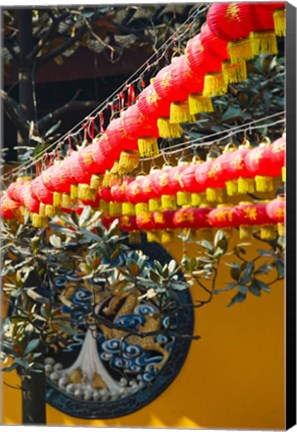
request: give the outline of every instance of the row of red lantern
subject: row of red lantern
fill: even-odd
[[[149,202],[153,211],[158,207],[156,200],[161,199],[163,208],[174,207],[176,197],[177,205],[194,204],[199,204],[199,195],[207,194],[203,198],[210,202],[221,201],[225,190],[231,196],[238,194],[252,193],[256,190],[260,192],[271,192],[273,188],[273,179],[282,174],[285,161],[285,135],[271,144],[266,142],[255,148],[245,145],[241,146],[237,149],[233,146],[227,146],[225,152],[214,159],[211,154],[207,161],[201,161],[190,165],[183,162],[175,167],[166,166],[161,169],[154,170],[148,175],[138,176],[135,180],[127,179],[120,185],[111,186],[108,201],[127,202],[134,204],[145,202]]]
[[[260,237],[263,239],[270,239],[275,238],[277,225],[279,235],[284,236],[285,206],[285,199],[284,194],[267,203],[258,203],[246,202],[240,203],[234,207],[229,204],[220,205],[214,209],[210,207],[192,207],[186,206],[178,210],[169,210],[149,212],[145,210],[138,215],[124,215],[119,218],[121,229],[128,232],[141,231],[147,232],[150,240],[158,238],[158,233],[160,233],[165,241],[172,239],[172,235],[171,230],[179,228],[184,229],[203,230],[203,233],[212,228],[219,228],[227,231],[233,228],[239,228],[239,234],[241,239],[247,239],[256,228],[260,230]]]
[[[86,170],[88,160],[87,155],[92,154],[92,146],[87,147],[83,152],[84,158],[77,152],[62,163],[54,166],[45,171],[33,181],[25,180],[17,181],[10,185],[7,191],[8,197],[34,214],[38,214],[42,217],[54,216],[56,208],[67,207],[71,204],[71,199],[77,198],[93,205],[97,205],[100,199],[109,202],[123,203],[128,202],[134,205],[143,202],[149,202],[151,210],[155,210],[161,206],[158,200],[162,199],[162,208],[174,208],[176,203],[180,205],[190,204],[198,205],[202,197],[210,202],[221,201],[225,187],[228,195],[234,195],[240,193],[254,192],[254,181],[258,192],[267,192],[273,190],[273,178],[280,175],[285,162],[285,135],[272,143],[266,142],[255,148],[245,145],[238,147],[227,145],[222,155],[216,158],[209,157],[207,161],[201,161],[190,165],[184,162],[176,167],[166,167],[152,171],[149,175],[136,177],[136,179],[124,178],[123,182],[109,187],[94,185],[90,187],[87,183],[81,184],[79,188],[73,187],[70,176],[77,176]],[[77,161],[83,158],[84,168],[77,169]],[[93,179],[92,170],[88,169],[88,180]],[[103,155],[102,160],[107,160]]]
[[[233,206],[230,204],[222,204],[214,208],[205,205],[200,207],[195,207],[185,206],[177,210],[148,211],[148,206],[139,207],[137,214],[125,214],[118,217],[121,229],[128,232],[143,231],[147,232],[149,241],[157,239],[160,232],[163,244],[173,239],[173,230],[178,228],[183,229],[203,230],[203,233],[212,228],[220,228],[227,232],[233,228],[239,228],[239,234],[241,239],[249,238],[255,227],[260,228],[260,237],[263,239],[271,239],[276,237],[275,223],[277,226],[279,235],[284,236],[285,206],[285,195],[279,195],[272,201],[263,203],[243,202]],[[6,219],[11,219],[16,218],[20,207],[6,195],[1,197],[1,216]],[[105,201],[101,201],[102,219],[103,223],[107,226],[117,217],[111,214],[110,208]]]

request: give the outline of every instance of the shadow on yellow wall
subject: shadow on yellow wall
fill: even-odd
[[[284,283],[273,284],[271,294],[264,293],[260,298],[249,295],[244,303],[227,308],[232,292],[215,296],[212,302],[204,307],[196,310],[195,321],[195,333],[201,336],[201,340],[193,342],[187,359],[180,374],[165,392],[147,406],[132,414],[119,418],[108,420],[90,420],[78,419],[65,415],[50,406],[47,407],[47,425],[131,427],[149,427],[153,428],[172,427],[194,428],[279,429],[285,428],[285,394],[284,297]],[[2,424],[21,424],[21,398],[20,391],[3,386],[3,408],[4,416]],[[167,249],[179,261],[182,247],[178,240]],[[15,374],[6,374],[3,380],[12,385],[18,384],[18,380]],[[223,272],[218,283],[218,288],[230,280],[227,271]],[[252,248],[264,247],[255,241]],[[193,288],[193,301],[198,298]],[[190,253],[195,253],[193,246]]]

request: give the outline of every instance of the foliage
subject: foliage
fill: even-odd
[[[10,226],[3,222],[1,233],[3,260],[3,292],[9,306],[9,312],[2,326],[2,358],[5,364],[9,358],[13,360],[3,371],[17,370],[22,375],[32,372],[43,371],[43,364],[38,361],[46,344],[54,349],[56,345],[64,348],[79,331],[79,322],[69,315],[61,314],[61,308],[65,305],[71,308],[76,307],[56,285],[55,281],[63,272],[74,273],[78,268],[85,287],[92,293],[89,311],[80,310],[82,321],[89,323],[107,324],[104,318],[97,315],[95,309],[98,299],[110,298],[115,292],[137,290],[141,298],[156,298],[160,305],[162,312],[170,309],[170,313],[174,314],[178,305],[177,291],[187,289],[190,285],[180,277],[177,264],[173,261],[163,266],[156,260],[148,266],[148,258],[139,251],[131,251],[120,234],[116,221],[107,230],[100,220],[100,212],[92,213],[91,207],[86,207],[80,216],[75,213],[62,215],[54,219],[49,229],[35,230],[30,224],[27,217],[24,223],[17,226]],[[114,325],[116,329],[126,330],[124,326]]]
[[[196,307],[200,307],[212,300],[214,294],[218,294],[225,293],[229,291],[237,292],[231,299],[228,306],[232,306],[235,303],[241,303],[246,299],[248,294],[260,297],[263,292],[270,293],[270,286],[276,282],[284,279],[284,238],[280,237],[276,240],[264,240],[269,244],[269,249],[257,249],[257,255],[250,258],[246,258],[248,252],[247,249],[253,243],[238,243],[230,250],[228,238],[223,230],[218,230],[212,243],[205,240],[194,240],[199,248],[196,257],[189,257],[186,251],[186,243],[193,240],[183,234],[180,236],[184,242],[184,256],[181,264],[187,278],[197,283],[208,295],[208,299],[199,301]],[[230,275],[231,279],[223,288],[217,288],[216,284],[219,273],[222,269],[222,265],[230,267]],[[268,282],[260,279],[263,275],[272,277]],[[231,263],[226,260],[228,256],[238,260]],[[258,240],[260,240],[256,232],[253,236]],[[205,284],[209,281],[208,285]]]

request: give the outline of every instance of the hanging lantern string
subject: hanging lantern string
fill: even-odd
[[[224,135],[219,138],[219,140],[230,138],[234,135],[242,132],[246,132],[247,128],[249,131],[265,127],[272,127],[276,125],[281,123],[285,123],[285,118],[280,119],[268,124],[267,123],[254,125],[256,123],[260,123],[268,119],[281,115],[285,115],[285,111],[283,111],[278,113],[255,120],[248,123],[231,128],[225,131],[217,132],[206,137],[201,137],[191,140],[186,142],[187,145],[187,149],[194,148],[200,146],[209,146],[213,144],[218,142],[218,138],[214,140],[210,141],[205,141],[204,142],[205,138],[209,139],[224,134]],[[164,155],[170,155],[182,152],[186,149],[184,147],[185,141],[171,146],[169,151],[163,152],[161,150],[159,157],[164,157]],[[153,160],[149,157],[147,158],[143,158],[140,160],[147,161]]]
[[[55,141],[37,155],[34,158],[34,165],[46,153],[51,149],[55,147],[60,143],[65,141],[70,134],[73,136],[77,135],[83,131],[85,122],[89,120],[90,117],[94,117],[100,114],[110,103],[114,104],[118,99],[118,94],[129,88],[132,85],[137,84],[141,76],[143,75],[154,66],[158,65],[160,61],[166,54],[174,42],[176,37],[182,38],[187,33],[191,30],[191,24],[195,23],[198,17],[206,11],[209,7],[209,5],[203,5],[194,10],[190,15],[170,37],[162,44],[160,48],[153,53],[132,75],[103,102],[82,120],[65,133],[62,137]],[[13,174],[20,175],[24,170],[29,169],[32,165],[31,160],[22,164],[2,177],[3,181],[11,178]],[[156,56],[158,60],[154,60]]]
[[[232,128],[228,129],[222,137],[220,137],[219,140],[230,138],[236,134],[243,132],[246,133],[251,131],[257,129],[264,127],[272,127],[278,124],[285,123],[285,117],[285,110],[277,113],[267,116],[261,118]],[[205,137],[201,137],[190,141],[188,141],[187,149],[194,148],[200,146],[210,146],[218,142],[218,139],[218,138],[210,141],[199,142],[205,140]],[[171,147],[172,150],[167,152],[160,152],[158,157],[162,157],[173,154],[182,153],[185,149],[185,142],[179,143]],[[44,154],[43,161],[45,165],[51,165],[53,161],[54,151]],[[271,119],[281,115],[284,115],[284,118],[280,119],[268,124],[262,124],[263,121]],[[220,136],[225,132],[217,132],[207,136],[207,139]],[[151,158],[141,158],[140,160],[141,162],[148,161],[153,161],[157,158],[155,157]],[[9,183],[7,178],[3,176],[3,183]],[[71,136],[72,138],[79,133],[77,132]],[[35,164],[34,160],[31,164],[31,166]],[[44,166],[41,168],[44,169]],[[178,148],[182,146],[182,148]]]

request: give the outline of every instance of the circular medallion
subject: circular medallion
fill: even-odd
[[[88,419],[101,419],[119,417],[129,414],[141,408],[153,400],[169,386],[180,371],[188,353],[191,341],[191,337],[180,337],[179,335],[193,335],[193,313],[192,300],[188,290],[177,292],[178,304],[185,306],[180,308],[178,313],[170,314],[167,308],[165,312],[156,298],[142,297],[136,289],[122,290],[106,298],[100,298],[94,309],[95,315],[98,319],[97,325],[87,324],[84,318],[91,309],[90,291],[85,288],[79,277],[72,274],[57,278],[56,283],[66,297],[71,298],[71,304],[76,306],[67,309],[67,301],[63,311],[76,320],[78,331],[70,345],[59,345],[49,349],[46,360],[47,386],[47,402],[57,409],[71,416]],[[156,259],[163,265],[173,259],[162,246],[156,243],[135,244],[135,249],[141,249],[144,254],[149,257],[148,266],[150,261]]]

